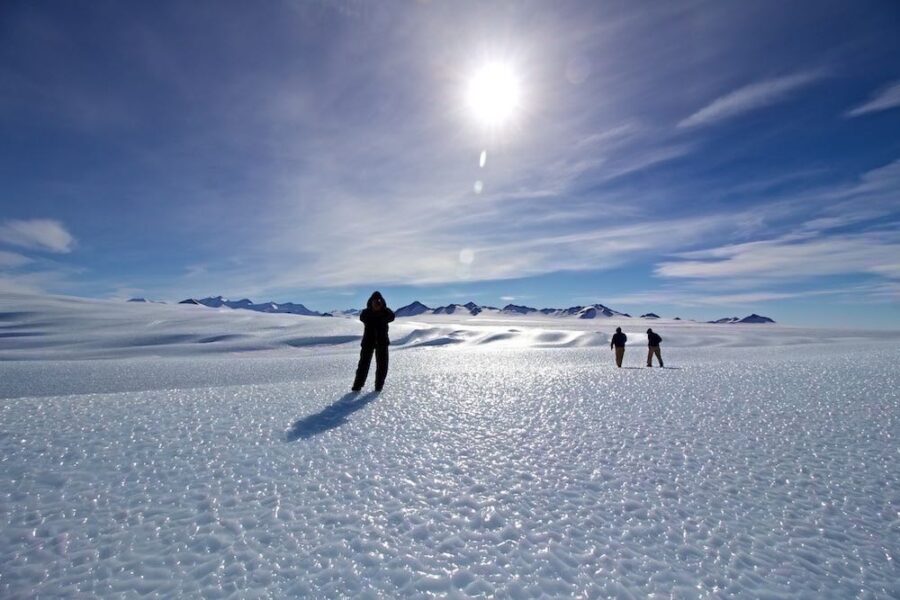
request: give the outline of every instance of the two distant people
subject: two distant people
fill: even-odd
[[[366,382],[372,359],[374,353],[376,362],[375,391],[382,391],[388,370],[388,347],[390,343],[388,332],[388,324],[396,319],[394,312],[387,307],[385,300],[380,292],[375,291],[368,300],[366,308],[360,313],[360,320],[364,325],[364,333],[362,339],[360,356],[352,391],[360,391]]]
[[[375,391],[382,391],[388,370],[389,323],[395,320],[395,313],[387,307],[385,300],[380,292],[376,291],[370,297],[365,308],[360,314],[360,320],[364,325],[364,332],[361,343],[360,357],[352,390],[357,391],[361,390],[366,381],[370,367],[373,353],[376,361]],[[661,337],[648,327],[647,334],[648,344],[647,367],[652,367],[652,359],[655,354],[660,367],[664,366],[660,349]],[[615,350],[616,367],[622,368],[627,337],[618,326],[610,342],[610,348]]]
[[[648,344],[647,367],[652,367],[652,359],[654,355],[656,356],[660,367],[664,366],[661,356],[660,345],[662,338],[648,327],[647,334]],[[621,327],[617,327],[616,332],[613,336],[610,343],[610,348],[615,350],[615,358],[617,367],[621,368],[627,340],[627,336],[622,332]]]

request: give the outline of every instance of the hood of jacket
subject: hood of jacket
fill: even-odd
[[[382,295],[379,291],[375,291],[368,300],[366,305],[368,309],[372,310],[374,306],[374,300],[379,299],[383,301],[386,307],[386,303]]]

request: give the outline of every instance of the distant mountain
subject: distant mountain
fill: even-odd
[[[660,319],[659,315],[656,314],[651,312],[652,313],[648,313],[641,315],[641,318],[652,319]]]
[[[241,309],[267,313],[290,314],[294,314],[308,316],[322,316],[322,313],[310,310],[302,304],[298,304],[290,302],[279,304],[272,302],[257,304],[246,298],[235,301],[225,299],[221,296],[204,298],[199,300],[193,299],[184,300],[179,304],[197,304],[213,308],[218,308],[225,307],[235,309]]]
[[[509,304],[501,309],[501,312],[508,314],[529,314],[539,311],[535,308],[519,305]]]
[[[132,298],[126,301],[132,303],[146,303],[165,304],[165,302],[163,301],[149,300],[142,297],[138,297],[136,298]]]
[[[190,300],[194,300],[194,303],[201,304],[208,307],[217,308],[225,305],[226,300],[222,296],[218,296],[214,298],[205,298],[202,300],[188,299]],[[182,303],[188,303],[187,300]]]
[[[245,298],[237,301],[225,301],[224,304],[230,308],[235,309],[250,309],[257,310],[254,308],[254,303],[250,300]],[[265,311],[266,305],[260,305],[261,311]],[[213,300],[217,300],[221,301],[221,296]],[[204,303],[204,300],[200,300],[201,303]]]
[[[432,311],[432,309],[418,301],[415,301],[410,304],[401,307],[394,311],[396,317],[405,317],[416,316],[424,313],[428,313]]]
[[[577,306],[566,309],[548,308],[541,308],[538,312],[544,315],[551,316],[573,316],[575,315],[584,308],[581,306]]]
[[[293,314],[309,316],[322,316],[322,313],[308,309],[304,304],[288,302],[279,305],[275,305],[275,309],[267,312],[272,312],[288,314]]]
[[[148,302],[145,298],[139,297],[141,298],[132,298],[128,300],[127,301],[127,302],[140,303],[144,303]]]
[[[539,310],[540,313],[548,316],[565,317],[573,316],[582,319],[606,318],[619,316],[620,317],[630,317],[629,314],[613,310],[601,304],[596,304],[587,306],[575,306],[563,309],[551,308],[544,308]]]
[[[572,307],[566,310],[567,313],[572,314],[578,318],[583,319],[608,318],[619,316],[620,317],[631,317],[626,313],[622,313],[609,308],[601,304],[595,304],[590,306],[580,307]]]
[[[707,323],[718,324],[729,324],[738,323],[751,324],[774,323],[776,322],[772,319],[764,316],[758,315],[754,313],[742,319],[737,317],[731,317],[723,318],[712,321],[707,321]]]
[[[751,323],[755,324],[760,323],[774,323],[776,322],[772,319],[764,316],[758,315],[754,313],[744,318],[739,321],[741,323]]]
[[[436,308],[432,310],[432,314],[467,314],[474,316],[482,312],[482,308],[471,302],[464,305],[460,304],[452,304]]]

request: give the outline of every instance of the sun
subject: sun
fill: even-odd
[[[491,62],[483,65],[475,71],[468,84],[466,99],[467,105],[477,120],[489,127],[499,127],[511,119],[516,113],[520,106],[520,88],[519,81],[513,69],[507,64],[496,62]]]

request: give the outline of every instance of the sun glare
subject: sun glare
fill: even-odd
[[[479,68],[473,75],[469,83],[466,99],[468,106],[478,120],[485,125],[492,127],[501,126],[515,114],[520,104],[520,91],[519,82],[514,72],[508,65],[501,63],[487,63]]]

